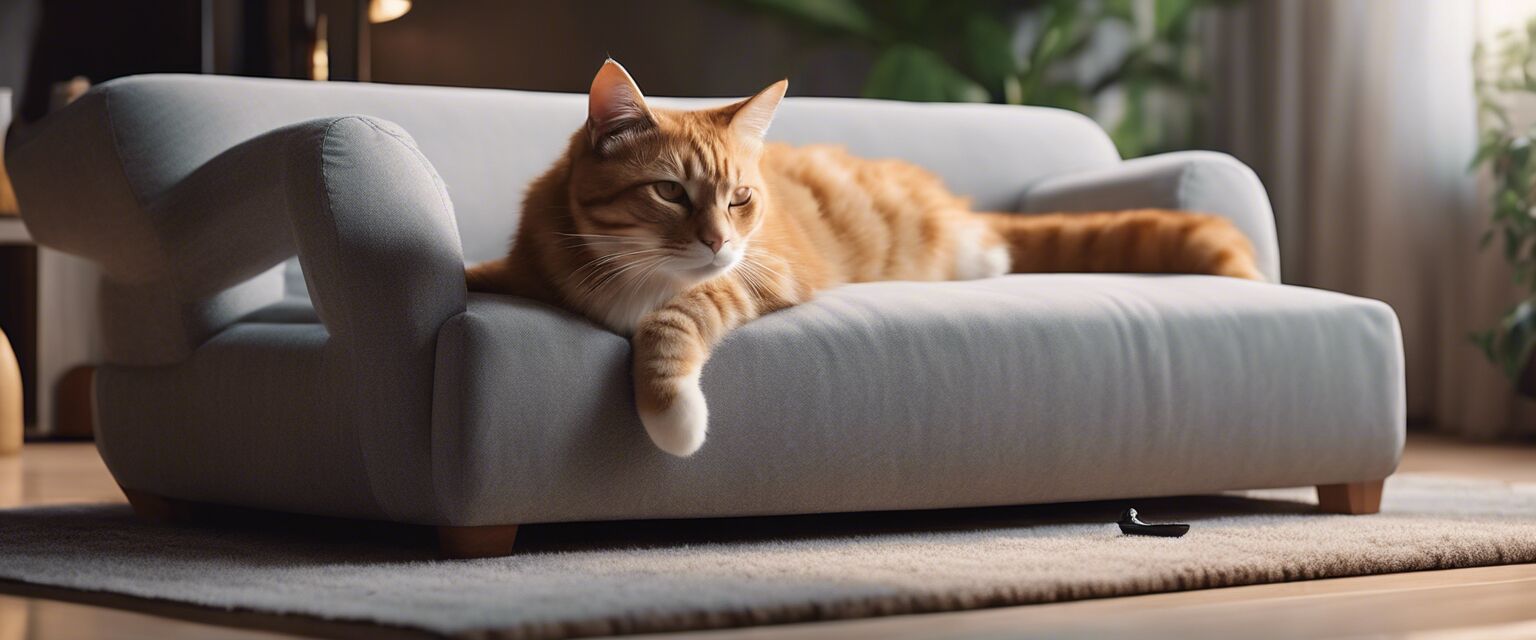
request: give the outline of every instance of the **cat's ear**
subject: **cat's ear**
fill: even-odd
[[[600,68],[593,80],[589,95],[589,112],[587,126],[592,147],[604,152],[616,135],[654,126],[654,121],[639,88],[624,68],[610,57]]]
[[[787,91],[788,83],[787,79],[776,82],[740,104],[732,116],[731,127],[743,136],[756,140],[762,140],[766,134],[779,104]]]

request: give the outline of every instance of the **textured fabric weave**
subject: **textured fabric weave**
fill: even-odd
[[[1385,477],[1396,467],[1402,434],[1402,364],[1395,316],[1381,303],[1321,291],[1202,276],[1028,275],[958,283],[875,283],[835,288],[812,302],[755,320],[727,336],[706,367],[701,381],[712,412],[709,445],[689,460],[674,459],[650,447],[630,402],[628,342],[565,312],[500,296],[472,296],[466,314],[447,324],[439,343],[435,441],[440,496],[452,496],[452,520],[476,523],[738,515],[1016,504],[1339,482]]]

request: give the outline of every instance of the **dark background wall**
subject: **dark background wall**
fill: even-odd
[[[871,60],[868,52],[826,42],[726,0],[515,0],[419,0],[404,18],[371,27],[373,81],[380,82],[582,92],[605,57],[619,58],[651,95],[745,96],[780,78],[790,77],[794,95],[856,96]],[[120,76],[154,72],[215,73],[298,78],[304,75],[310,12],[328,14],[333,79],[355,79],[358,0],[0,0],[0,85],[17,89],[20,121],[32,121],[45,114],[53,85],[78,75],[97,83]]]
[[[828,45],[794,33],[775,20],[744,11],[723,0],[592,0],[586,1],[420,0],[409,14],[396,21],[373,27],[375,81],[584,92],[593,74],[606,56],[612,55],[628,68],[647,93],[655,95],[730,96],[748,95],[780,78],[791,77],[792,92],[802,95],[856,95],[870,60],[866,52]]]
[[[0,50],[7,58],[0,73],[13,73],[12,68],[25,64],[24,78],[4,78],[5,85],[21,90],[19,119],[32,120],[45,115],[52,84],[78,75],[98,80],[148,71],[197,72],[200,68],[200,0],[157,0],[153,2],[111,2],[99,0],[1,0],[0,15],[5,20],[0,30]]]

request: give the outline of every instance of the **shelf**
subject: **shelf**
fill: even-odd
[[[0,215],[0,245],[32,245],[33,241],[21,218],[17,216]]]

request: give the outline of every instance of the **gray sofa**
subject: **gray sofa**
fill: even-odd
[[[702,375],[713,416],[710,443],[692,459],[675,459],[651,447],[631,405],[627,340],[561,310],[514,298],[466,293],[463,265],[503,254],[527,183],[553,159],[584,117],[584,95],[161,75],[109,81],[12,142],[6,155],[28,226],[39,242],[96,261],[105,272],[102,301],[106,361],[97,373],[98,447],[115,477],[148,512],[152,498],[453,527],[612,519],[677,518],[979,506],[1170,495],[1277,486],[1331,485],[1335,510],[1363,512],[1400,457],[1405,419],[1402,345],[1395,315],[1380,302],[1313,289],[1199,276],[1021,275],[967,283],[866,283],[830,291],[811,303],[755,321],[727,336]],[[791,142],[837,142],[864,156],[908,158],[936,171],[984,210],[1039,211],[1157,207],[1198,210],[1226,216],[1251,237],[1267,277],[1280,281],[1271,207],[1255,174],[1228,156],[1197,151],[1122,161],[1101,128],[1082,116],[1054,109],[793,98],[783,105],[771,137]],[[718,101],[661,100],[670,107]]]

